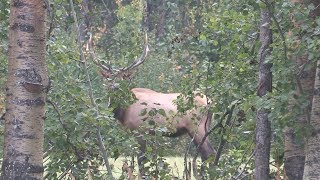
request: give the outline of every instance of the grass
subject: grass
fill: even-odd
[[[182,157],[172,156],[171,156],[164,157],[165,161],[165,162],[169,164],[170,172],[170,176],[175,177],[179,177],[177,178],[181,179],[183,178],[184,166],[184,158]],[[119,178],[121,176],[122,172],[122,168],[124,161],[128,161],[128,165],[130,162],[131,158],[121,157],[116,160],[112,159],[109,159],[109,161],[113,169],[113,175],[115,178]],[[134,174],[137,175],[139,171],[138,170],[138,166],[135,158],[135,167]],[[198,164],[200,162],[200,158],[199,160]],[[190,158],[187,159],[190,161]]]

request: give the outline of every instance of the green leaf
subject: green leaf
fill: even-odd
[[[165,117],[166,117],[166,113],[164,109],[159,109],[158,112],[159,114]]]
[[[147,113],[147,108],[143,108],[145,109],[142,109],[139,115],[140,116],[145,116]]]
[[[148,113],[149,116],[152,117],[156,115],[157,110],[154,108],[152,108]]]
[[[151,153],[153,150],[153,148],[149,146],[146,148],[146,149],[148,153]]]
[[[203,34],[200,35],[200,40],[205,41],[206,40],[206,36]]]
[[[59,17],[63,14],[62,10],[56,10],[56,12],[55,12],[57,16],[58,17]]]

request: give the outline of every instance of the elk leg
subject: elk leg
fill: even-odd
[[[204,161],[208,159],[208,157],[216,152],[214,148],[212,146],[209,141],[209,140],[208,136],[203,143],[199,148],[199,151],[201,155],[201,159]],[[202,140],[205,135],[205,130],[206,129],[198,127],[198,132],[190,131],[188,133],[191,138],[195,137],[194,138],[194,141],[193,141],[197,148],[199,144],[200,144]]]

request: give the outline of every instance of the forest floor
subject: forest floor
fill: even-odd
[[[175,177],[179,177],[177,178],[181,179],[183,178],[184,166],[184,157],[174,156],[168,156],[163,158],[165,159],[165,162],[169,164],[170,172],[170,176]],[[129,165],[132,157],[121,157],[116,160],[112,159],[109,160],[109,162],[113,168],[113,175],[116,179],[120,177],[122,173],[122,167],[125,161],[127,161]],[[135,163],[134,167],[135,167],[134,175],[137,175],[138,171],[138,166],[136,162],[136,157],[135,159]],[[193,160],[192,159],[192,158],[188,158],[188,162]],[[200,159],[198,159],[198,164],[200,163]],[[145,165],[148,166],[148,163]]]

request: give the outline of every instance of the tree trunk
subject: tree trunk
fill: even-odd
[[[311,114],[310,123],[310,127],[312,128],[311,132],[312,132],[307,142],[306,151],[306,155],[304,171],[303,179],[310,180],[315,179],[313,180],[317,180],[320,179],[320,170],[319,172],[320,166],[320,118],[320,61],[318,60],[317,64],[315,81],[314,88],[312,107]]]
[[[304,174],[305,158],[305,143],[304,139],[296,137],[296,130],[290,127],[286,127],[284,135],[285,140],[284,167],[288,179],[292,179],[299,180],[303,179]],[[296,63],[297,67],[302,67],[299,74],[297,74],[297,91],[296,96],[306,96],[309,105],[301,111],[303,112],[297,116],[295,121],[296,125],[294,126],[304,128],[307,124],[310,119],[310,113],[312,105],[313,97],[313,91],[315,80],[315,76],[316,68],[305,68],[307,66],[311,64],[311,67],[315,66],[314,62],[308,61],[307,55],[305,55],[300,57],[296,57]],[[297,0],[292,0],[293,3],[298,3],[302,4],[306,3],[308,4],[313,3],[316,9],[310,12],[310,18],[315,19],[319,14],[319,4],[318,0],[307,1]],[[291,102],[289,109],[293,109],[293,105]],[[300,26],[298,22],[295,26]]]
[[[5,127],[5,135],[4,154],[2,166],[2,174],[1,179],[5,180],[18,179],[42,179],[44,170],[43,165],[43,141],[44,135],[43,130],[44,126],[46,93],[48,88],[48,75],[45,62],[45,27],[46,5],[44,1],[40,0],[11,0],[9,35],[9,59],[7,80],[6,89],[6,102]]]
[[[165,0],[161,0],[159,6],[158,8],[157,6],[157,14],[158,12],[157,17],[158,15],[157,20],[157,22],[155,26],[156,30],[155,34],[157,38],[162,38],[165,32],[165,22],[167,13],[167,9],[165,8],[166,4],[166,1]]]
[[[304,145],[303,141],[298,141],[295,134],[296,134],[293,128],[287,127],[285,129],[284,136],[285,140],[284,145],[285,143],[284,158],[284,167],[286,175],[287,176],[289,180],[293,179],[296,180],[301,180],[303,176],[304,163],[305,159],[304,150]],[[300,116],[297,121],[303,120],[304,118]]]
[[[284,140],[285,138],[284,146],[285,144],[284,151],[284,167],[286,175],[289,179],[301,180],[303,177],[303,172],[305,160],[304,147],[305,144],[304,139],[296,137],[297,130],[291,127],[286,127],[284,131]],[[301,74],[297,75],[297,90],[296,96],[302,96],[305,94],[309,95],[306,100],[310,104],[304,109],[303,109],[302,113],[295,117],[295,121],[296,127],[304,128],[307,124],[308,119],[309,119],[312,101],[312,93],[314,82],[315,68],[309,69],[302,69]],[[304,67],[308,62],[306,55],[301,57],[297,57],[297,61],[296,63],[298,67]],[[293,110],[293,103],[291,103],[289,109]]]
[[[320,137],[320,133],[319,135],[320,129],[320,60],[317,61],[316,71],[314,79],[314,87],[313,92],[312,107],[310,115],[311,136],[308,138],[305,150],[305,159],[303,179],[310,180],[315,180],[320,179],[320,170],[319,172],[320,164],[320,142],[319,144]],[[320,2],[315,0],[311,1],[315,6],[317,8],[310,13],[311,17],[315,19],[317,17],[319,17],[320,13],[320,7],[319,9]]]
[[[265,180],[269,179],[269,159],[270,155],[271,135],[271,131],[270,122],[268,119],[268,110],[262,107],[257,110],[256,133],[255,163],[254,178],[260,180]],[[261,97],[267,94],[267,92],[271,92],[272,88],[272,74],[271,70],[272,64],[267,61],[267,56],[270,54],[271,50],[270,46],[272,42],[272,32],[270,28],[271,24],[271,17],[269,12],[267,8],[261,10],[261,16],[260,35],[261,47],[259,53],[259,62],[260,60],[259,69],[259,84],[257,92],[257,95]],[[265,1],[269,4],[268,0]]]

